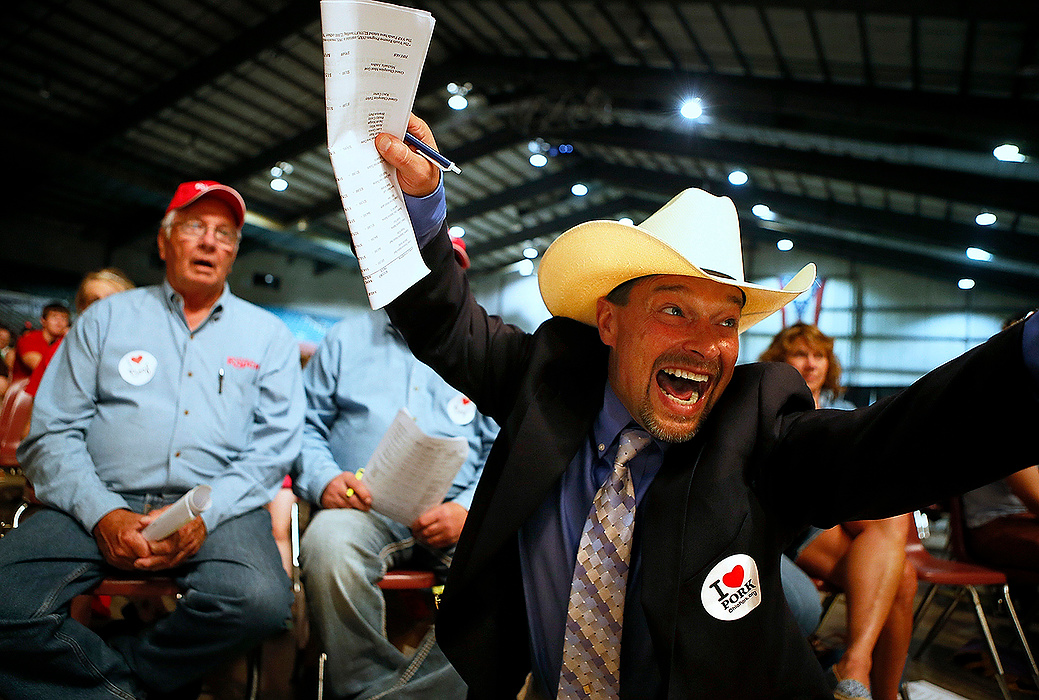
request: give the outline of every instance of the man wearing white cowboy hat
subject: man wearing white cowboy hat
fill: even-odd
[[[845,520],[896,514],[997,477],[983,470],[989,444],[1008,444],[1003,472],[1034,464],[1037,450],[1020,439],[1039,418],[1039,319],[1033,318],[922,379],[900,395],[852,412],[814,411],[811,395],[795,370],[779,363],[735,366],[740,334],[810,286],[815,267],[809,266],[781,291],[750,284],[744,278],[736,212],[731,202],[694,189],[682,193],[639,226],[594,221],[567,231],[546,251],[539,273],[541,292],[553,316],[530,335],[487,315],[471,296],[465,276],[454,262],[443,218],[439,173],[390,134],[382,134],[375,144],[397,171],[426,261],[432,271],[387,309],[415,353],[503,426],[487,462],[453,561],[438,618],[438,642],[477,698],[513,697],[524,683],[527,698],[827,698],[834,696],[783,601],[779,556],[790,536],[808,522],[825,527]],[[414,117],[408,130],[435,146],[426,124]],[[969,428],[988,437],[982,445],[963,438]]]

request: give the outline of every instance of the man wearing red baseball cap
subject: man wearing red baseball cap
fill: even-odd
[[[49,505],[0,541],[0,576],[10,583],[0,607],[0,697],[49,698],[141,697],[187,689],[185,697],[197,697],[199,677],[285,625],[292,596],[265,510],[300,449],[304,405],[296,341],[277,317],[231,294],[226,281],[237,253],[246,204],[233,188],[209,180],[180,184],[164,216],[156,242],[167,269],[164,283],[108,297],[92,305],[79,318],[51,363],[36,396],[32,429],[21,447],[20,461],[40,500]],[[69,601],[115,571],[157,571],[175,578],[185,592],[173,613],[140,636],[107,643],[69,617]],[[164,509],[198,484],[211,487],[211,506],[162,540],[150,540],[143,531]]]

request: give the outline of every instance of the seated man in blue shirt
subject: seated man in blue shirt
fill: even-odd
[[[413,655],[405,655],[386,639],[384,598],[377,585],[387,569],[401,566],[446,571],[469,509],[490,447],[498,431],[494,422],[478,413],[473,403],[415,358],[383,312],[363,313],[334,325],[303,372],[307,406],[301,467],[294,479],[296,490],[324,508],[311,521],[302,540],[301,563],[309,610],[328,656],[327,679],[334,698],[369,697],[463,699],[467,687],[437,647],[431,628]],[[378,507],[359,475],[397,413],[404,406],[425,433],[439,437],[464,437],[468,442],[467,456],[443,502],[427,511],[408,527],[373,510]]]
[[[216,182],[185,182],[176,191],[158,235],[159,252],[167,267],[164,284],[116,294],[94,304],[78,319],[53,360],[36,397],[31,432],[20,447],[19,458],[44,508],[0,541],[0,577],[6,584],[0,603],[0,696],[8,698],[137,698],[176,690],[283,627],[289,615],[291,589],[272,536],[270,516],[263,506],[270,501],[300,449],[304,403],[297,342],[278,318],[232,295],[226,281],[237,252],[246,208],[238,192]],[[69,602],[117,570],[172,575],[185,591],[174,611],[139,638],[120,638],[109,644],[69,617]],[[199,483],[212,487],[212,506],[162,541],[149,541],[141,531],[162,510]]]
[[[537,280],[552,317],[530,335],[505,324],[478,305],[450,252],[439,171],[391,134],[379,134],[375,145],[396,171],[429,273],[386,308],[415,353],[501,425],[452,562],[437,620],[437,641],[467,684],[470,698],[511,698],[526,682],[526,698],[791,698],[820,700],[835,697],[783,599],[779,554],[805,524],[827,527],[849,520],[892,516],[1037,462],[1033,426],[1039,418],[1039,315],[1008,330],[922,378],[901,393],[854,411],[815,410],[810,391],[796,370],[783,362],[736,365],[740,334],[810,287],[814,273],[810,265],[780,290],[753,284],[745,278],[738,215],[732,200],[690,188],[638,225],[613,221],[585,222],[560,235],[542,257]],[[414,117],[407,129],[435,148],[428,126]],[[992,443],[1007,454],[997,465],[989,458]]]

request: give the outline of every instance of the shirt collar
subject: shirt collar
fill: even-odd
[[[607,380],[604,392],[603,405],[593,425],[593,437],[597,454],[601,458],[615,442],[623,430],[630,427],[640,427],[623,405]],[[653,441],[661,452],[665,452],[669,445],[654,438]]]
[[[182,296],[170,285],[168,279],[164,278],[162,284],[163,294],[169,309],[184,320],[183,300]],[[196,331],[211,319],[218,318],[222,313],[226,303],[231,294],[229,284],[225,281],[222,293],[211,309],[205,321],[199,327],[195,329]]]

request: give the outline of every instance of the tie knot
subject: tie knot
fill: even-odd
[[[625,464],[651,441],[650,435],[641,429],[627,429],[621,433],[617,455],[615,461],[615,466],[619,466]]]

